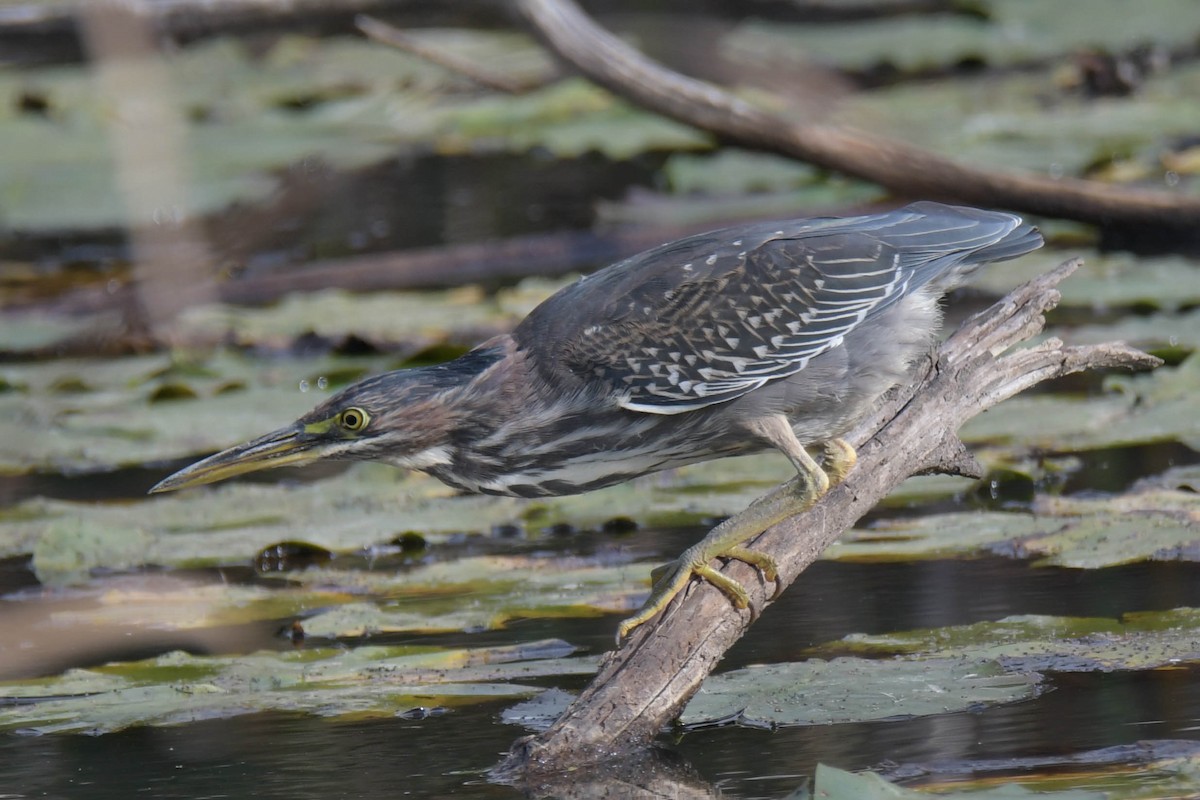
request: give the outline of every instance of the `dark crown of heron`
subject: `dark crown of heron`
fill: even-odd
[[[308,434],[329,439],[330,445],[326,457],[356,460],[378,460],[419,469],[424,462],[441,458],[436,451],[447,446],[451,435],[476,413],[468,386],[480,373],[499,360],[499,354],[481,348],[453,361],[433,366],[402,369],[367,378],[340,391],[297,420]]]

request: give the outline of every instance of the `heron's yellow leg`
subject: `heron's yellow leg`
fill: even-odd
[[[825,494],[833,483],[841,481],[857,460],[853,447],[841,440],[833,440],[826,444],[826,461],[829,474],[819,466],[794,438],[788,425],[787,433],[792,442],[776,442],[797,467],[797,477],[752,503],[746,510],[716,526],[702,541],[684,551],[679,558],[652,572],[653,584],[650,596],[640,611],[620,624],[617,635],[618,641],[662,611],[687,585],[694,576],[706,580],[726,594],[736,608],[746,608],[749,604],[748,594],[741,584],[717,571],[710,563],[714,558],[731,558],[743,561],[758,568],[766,580],[774,581],[777,577],[777,564],[769,555],[743,547],[744,543],[773,525],[810,507]]]

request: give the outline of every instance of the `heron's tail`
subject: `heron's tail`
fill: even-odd
[[[901,221],[879,237],[900,250],[900,259],[914,270],[916,284],[928,282],[944,290],[955,286],[977,269],[988,263],[1016,258],[1039,248],[1045,243],[1038,229],[1018,216],[1010,213],[947,205],[925,201],[912,204],[893,212]]]

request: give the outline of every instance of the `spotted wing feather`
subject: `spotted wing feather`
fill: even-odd
[[[663,414],[679,413],[735,399],[773,380],[798,373],[816,356],[840,345],[848,333],[909,292],[966,267],[1027,252],[1041,243],[1035,231],[1010,215],[922,203],[888,214],[846,219],[819,219],[735,228],[680,240],[599,272],[550,299],[517,329],[516,337],[584,381],[608,386],[627,409]],[[1021,241],[1010,241],[1015,230]]]

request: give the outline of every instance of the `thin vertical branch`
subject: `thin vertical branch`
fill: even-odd
[[[105,0],[81,5],[81,22],[94,70],[98,92],[106,108],[117,183],[125,204],[132,247],[136,302],[124,311],[127,332],[145,339],[145,345],[161,344],[162,329],[181,309],[212,298],[213,288],[206,278],[212,260],[202,231],[190,211],[185,122],[156,40],[153,12],[144,0]]]

